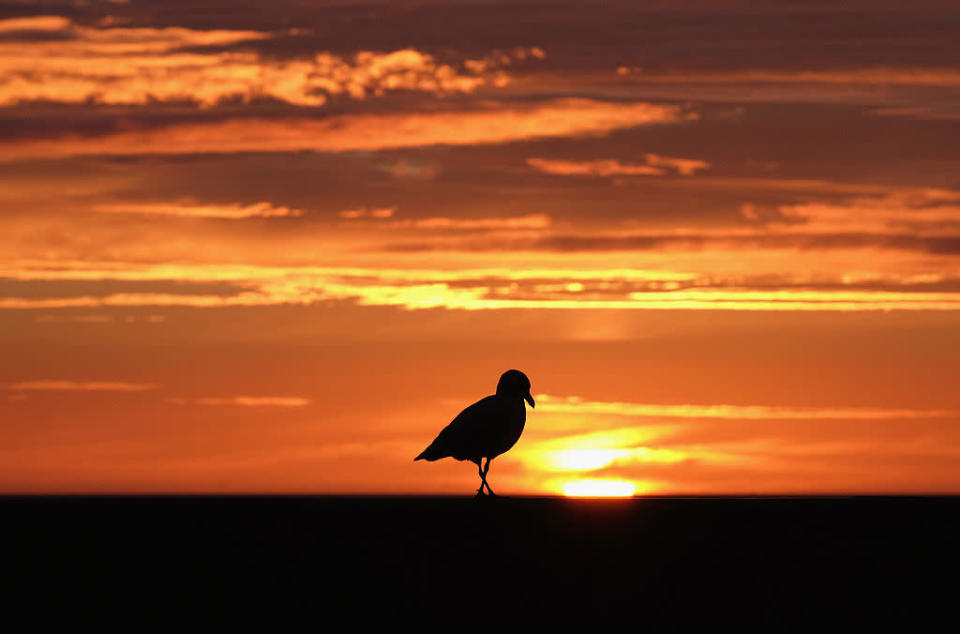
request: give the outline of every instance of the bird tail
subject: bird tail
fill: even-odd
[[[422,460],[423,459],[429,461],[435,461],[443,457],[437,449],[432,444],[428,447],[415,458],[414,457],[414,461]]]

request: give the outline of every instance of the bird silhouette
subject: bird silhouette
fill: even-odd
[[[464,409],[453,421],[442,430],[429,446],[413,460],[433,461],[450,456],[460,461],[467,460],[476,463],[481,481],[477,496],[484,496],[484,486],[491,496],[495,495],[486,479],[491,460],[512,448],[522,434],[526,418],[525,399],[533,409],[535,402],[530,392],[531,384],[526,374],[512,368],[501,375],[497,387],[496,394],[486,397]],[[486,463],[481,467],[483,458]]]

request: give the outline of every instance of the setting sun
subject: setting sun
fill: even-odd
[[[636,490],[636,485],[632,482],[620,480],[587,479],[568,482],[563,485],[562,490],[564,495],[568,497],[632,497]]]

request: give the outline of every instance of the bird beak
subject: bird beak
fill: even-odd
[[[531,407],[531,408],[535,408],[535,402],[531,394],[528,392],[524,397],[524,399],[528,402]]]

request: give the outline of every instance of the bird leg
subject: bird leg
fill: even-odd
[[[481,490],[485,484],[490,496],[496,496],[486,479],[486,476],[489,470],[490,464],[490,458],[487,458],[484,466],[480,474],[482,479]]]
[[[476,497],[484,497],[485,495],[484,491],[485,477],[485,473],[481,467],[479,460],[477,463],[478,469],[478,473],[481,479],[481,483],[480,487],[477,491]]]

